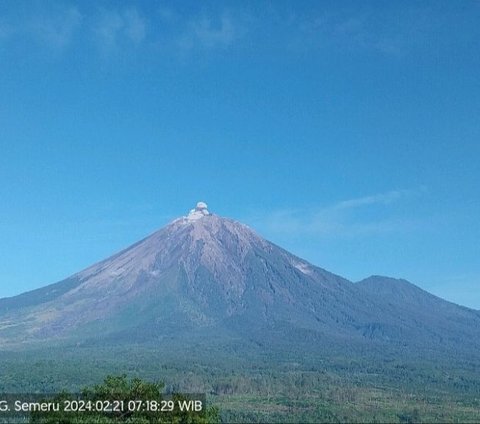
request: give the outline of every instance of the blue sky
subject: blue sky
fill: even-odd
[[[480,237],[480,77],[480,1],[349,1],[140,2],[4,1],[0,3],[0,296],[9,296],[57,281],[129,245],[186,212],[199,200],[207,201],[212,212],[241,220],[269,239],[318,265],[356,281],[373,274],[403,277],[432,292],[453,301],[480,309],[480,263],[476,246]]]

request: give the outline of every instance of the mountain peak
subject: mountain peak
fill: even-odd
[[[62,340],[94,340],[106,336],[117,342],[136,340],[157,341],[178,333],[179,340],[188,340],[191,331],[206,339],[213,335],[225,335],[226,339],[257,340],[261,343],[308,343],[310,347],[312,336],[326,345],[342,347],[344,340],[363,349],[366,340],[423,346],[424,341],[439,343],[436,334],[456,348],[458,340],[472,340],[477,351],[479,337],[480,317],[477,313],[443,301],[405,281],[375,276],[356,284],[316,267],[264,239],[247,226],[237,221],[210,213],[206,203],[198,202],[194,209],[139,242],[59,283],[10,299],[0,300],[0,348],[6,344],[27,343],[50,339]]]
[[[187,214],[187,218],[189,221],[193,221],[204,217],[210,215],[210,212],[208,211],[208,207],[206,203],[202,201],[199,201],[194,209],[191,209],[188,215]]]

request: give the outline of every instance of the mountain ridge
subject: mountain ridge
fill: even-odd
[[[128,343],[161,340],[168,336],[181,340],[187,334],[216,334],[221,337],[290,348],[321,350],[330,347],[350,345],[354,348],[386,346],[396,349],[422,350],[432,346],[451,350],[460,344],[467,352],[478,348],[480,337],[480,312],[450,303],[430,294],[405,280],[373,276],[356,283],[309,263],[261,237],[247,226],[234,220],[211,214],[203,202],[199,202],[196,208],[140,241],[58,283],[13,297],[0,300],[0,345],[31,344],[48,341],[77,343],[87,340],[101,339]]]

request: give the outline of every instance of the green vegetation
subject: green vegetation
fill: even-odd
[[[477,362],[444,362],[419,358],[414,359],[398,358],[372,360],[335,356],[295,358],[273,353],[251,357],[240,352],[200,354],[201,350],[195,352],[184,350],[137,347],[94,349],[84,348],[38,351],[26,353],[0,353],[0,392],[24,392],[57,393],[63,390],[77,394],[82,387],[94,385],[104,380],[105,375],[126,373],[133,380],[119,381],[122,393],[130,393],[136,378],[146,381],[164,380],[163,393],[205,393],[208,406],[219,407],[221,422],[376,422],[410,423],[415,422],[480,422],[480,368]],[[145,383],[145,393],[155,388]],[[98,387],[109,387],[108,380]],[[100,392],[93,390],[94,398]]]
[[[62,406],[59,411],[41,412],[32,412],[30,424],[47,424],[70,423],[76,424],[87,423],[109,424],[114,423],[148,424],[157,423],[169,423],[202,424],[219,422],[218,409],[214,407],[206,408],[199,412],[183,409],[179,406],[188,402],[190,397],[180,394],[175,394],[167,400],[163,394],[164,385],[160,383],[149,383],[137,378],[129,380],[124,376],[108,376],[102,384],[83,389],[81,398],[65,392],[48,401]]]

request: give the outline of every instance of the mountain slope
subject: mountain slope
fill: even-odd
[[[325,352],[329,349],[371,349],[387,345],[394,348],[409,346],[413,349],[437,345],[448,350],[460,343],[468,351],[478,348],[480,321],[478,312],[445,302],[405,282],[374,277],[355,284],[339,276],[312,265],[262,238],[246,226],[235,221],[210,214],[202,202],[186,216],[177,219],[157,232],[113,256],[86,269],[59,283],[9,299],[0,299],[0,343],[6,346],[20,343],[101,341],[105,343],[156,343],[167,338],[187,343],[194,337],[217,343],[229,340],[258,343],[265,346]]]
[[[425,291],[405,280],[378,276],[372,276],[361,281],[357,285],[363,294],[370,297],[378,304],[382,304],[389,308],[391,317],[387,320],[385,314],[380,318],[383,323],[388,322],[404,330],[410,338],[417,337],[425,338],[429,341],[435,339],[443,343],[474,345],[478,343],[478,333],[477,329],[480,325],[480,312],[469,309],[444,300]],[[404,325],[399,325],[402,319]],[[397,318],[394,322],[393,318]]]

